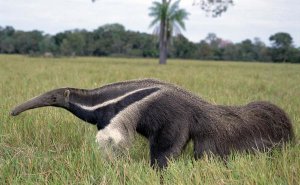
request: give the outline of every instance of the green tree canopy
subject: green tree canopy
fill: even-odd
[[[280,32],[273,35],[271,35],[269,39],[272,43],[272,47],[271,51],[272,55],[272,60],[276,62],[290,62],[291,60],[291,55],[294,55],[292,43],[293,43],[292,36],[291,38],[290,34],[282,32]]]
[[[282,32],[280,32],[270,36],[269,39],[272,43],[273,47],[280,48],[284,48],[291,47],[293,41],[291,36],[290,35],[290,34]]]

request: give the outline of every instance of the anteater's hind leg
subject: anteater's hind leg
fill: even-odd
[[[194,139],[193,137],[194,149],[194,156],[196,160],[202,158],[204,154],[207,154],[208,156],[217,155],[221,155],[219,156],[224,157],[223,155],[218,152],[216,144],[213,139],[209,138],[207,138],[195,137]]]
[[[185,147],[189,140],[188,129],[186,128],[179,129],[179,128],[175,130],[168,128],[165,127],[161,129],[154,136],[150,137],[150,148],[151,162],[151,166],[154,167],[157,165],[160,169],[166,167],[169,159],[176,157],[180,154]]]
[[[194,158],[197,160],[203,157],[205,153],[210,159],[213,156],[221,157],[220,158],[224,163],[225,167],[226,165],[227,167],[228,157],[230,153],[229,148],[226,148],[226,146],[218,146],[213,139],[209,138],[204,139],[196,138],[198,139],[193,139],[194,145]]]
[[[176,157],[181,154],[181,152],[186,144],[186,141],[176,141],[175,143],[165,144],[161,145],[156,142],[150,142],[150,148],[151,162],[151,166],[154,167],[157,165],[159,168],[163,168],[167,166],[168,160],[169,159]]]

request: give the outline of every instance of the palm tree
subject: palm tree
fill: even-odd
[[[184,22],[188,17],[188,13],[185,9],[180,9],[179,6],[180,0],[178,0],[171,4],[171,0],[162,0],[162,2],[159,2],[155,1],[150,8],[150,11],[149,16],[153,17],[154,18],[151,23],[149,27],[155,27],[157,33],[158,31],[159,35],[159,45],[160,53],[159,64],[166,64],[167,55],[168,51],[168,44],[173,34],[177,35],[178,34],[180,33],[180,28],[185,29],[185,25]]]

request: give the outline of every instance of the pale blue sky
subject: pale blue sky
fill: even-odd
[[[106,23],[120,23],[130,30],[152,33],[152,29],[147,28],[151,20],[148,16],[148,8],[150,7],[152,0],[99,0],[94,3],[89,0],[0,0],[0,26],[11,25],[17,29],[28,30],[37,29],[52,34],[59,32],[76,28],[92,30]],[[211,32],[216,33],[219,37],[237,42],[241,41],[247,38],[253,39],[255,37],[259,37],[267,44],[269,44],[268,38],[272,34],[279,32],[287,32],[291,34],[294,39],[295,46],[300,46],[300,0],[235,0],[235,6],[229,8],[228,12],[219,18],[213,18],[207,17],[203,11],[198,7],[192,5],[193,0],[182,0],[181,6],[190,12],[189,20],[185,22],[187,30],[183,34],[191,40],[197,42],[205,38],[207,34]]]

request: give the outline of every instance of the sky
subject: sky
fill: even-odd
[[[39,30],[45,33],[54,34],[60,32],[77,28],[91,31],[102,25],[110,23],[119,23],[123,25],[129,30],[149,33],[153,33],[153,29],[148,27],[151,19],[148,15],[152,0],[98,0],[94,3],[90,0],[0,0],[0,26],[12,26],[16,29],[28,31],[33,30]],[[239,42],[248,38],[251,39],[258,37],[268,45],[270,45],[269,38],[272,34],[279,32],[287,32],[293,37],[295,46],[300,47],[300,0],[234,0],[235,5],[230,7],[221,17],[213,18],[206,15],[199,6],[193,6],[193,0],[181,0],[180,6],[185,9],[190,13],[189,18],[186,22],[186,30],[182,32],[190,41],[198,42],[206,37],[208,33],[215,33],[218,37],[235,42]]]

